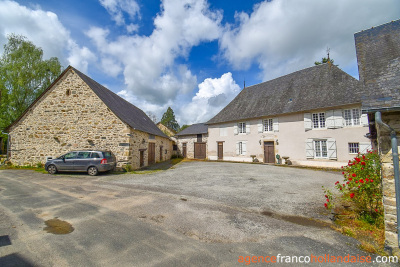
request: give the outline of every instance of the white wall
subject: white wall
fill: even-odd
[[[370,143],[370,140],[364,136],[369,132],[369,127],[360,125],[354,126],[345,126],[341,128],[333,129],[326,128],[318,129],[306,130],[304,124],[304,113],[297,113],[293,114],[285,115],[275,117],[278,121],[278,131],[258,133],[258,125],[262,120],[269,117],[227,123],[214,125],[209,125],[208,156],[209,160],[217,160],[217,142],[223,142],[224,157],[223,160],[242,161],[252,161],[251,155],[255,155],[260,162],[264,162],[264,148],[263,146],[265,141],[273,141],[275,146],[275,155],[288,156],[293,164],[313,166],[330,167],[339,167],[346,164],[356,155],[348,153],[348,142],[363,143]],[[336,159],[307,159],[306,154],[306,140],[310,138],[332,139],[336,141]],[[250,125],[250,133],[234,135],[234,129],[238,122],[245,122]],[[240,141],[246,141],[246,155],[236,155],[236,143]],[[356,108],[360,108],[360,106],[343,106],[341,109]],[[328,110],[315,110],[314,112],[325,112]],[[225,136],[221,136],[221,128],[225,128],[222,132]]]

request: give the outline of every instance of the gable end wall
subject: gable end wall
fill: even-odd
[[[44,163],[47,156],[55,157],[72,150],[89,149],[109,149],[116,155],[119,162],[126,162],[129,158],[129,146],[123,145],[130,142],[130,138],[127,134],[131,133],[131,128],[120,120],[83,81],[77,74],[70,70],[59,80],[25,115],[19,122],[10,129],[11,144],[10,149],[10,159],[13,164],[22,165]],[[66,95],[68,89],[70,94]]]

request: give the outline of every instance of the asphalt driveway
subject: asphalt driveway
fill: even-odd
[[[357,255],[368,255],[356,248],[358,244],[354,239],[341,235],[330,228],[328,216],[323,207],[322,185],[332,185],[341,178],[341,174],[312,170],[249,164],[206,162],[183,162],[168,170],[144,174],[104,175],[93,177],[85,175],[51,175],[21,170],[0,170],[0,266],[15,263],[19,266],[113,266],[247,266],[238,262],[239,256],[271,256],[276,255],[303,256],[331,254],[336,256]],[[64,235],[55,235],[44,231],[44,222],[55,218],[68,222],[74,227],[74,231]]]

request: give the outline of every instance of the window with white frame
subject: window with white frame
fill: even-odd
[[[239,154],[242,155],[243,155],[243,142],[239,142]]]
[[[272,132],[273,130],[273,119],[266,119],[264,120],[263,121],[263,131],[266,132]]]
[[[315,140],[314,143],[315,158],[326,158],[328,157],[327,144],[327,140]]]
[[[343,111],[343,116],[345,121],[345,125],[348,126],[360,125],[360,110],[358,109],[347,109]]]
[[[245,122],[242,122],[238,123],[238,131],[239,135],[241,133],[246,133],[246,124]]]
[[[312,116],[312,122],[313,128],[325,128],[325,113],[323,112],[319,112],[321,113],[313,113]]]
[[[358,154],[359,152],[359,143],[348,143],[349,151],[350,154]]]
[[[236,154],[239,155],[246,155],[246,141],[240,141],[236,143]]]

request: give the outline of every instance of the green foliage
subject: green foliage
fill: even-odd
[[[320,62],[318,61],[314,62],[315,65],[318,65],[323,64],[328,62],[328,61],[333,64],[334,62],[334,60],[332,59],[323,57],[321,61]]]
[[[344,178],[343,182],[336,181],[335,186],[339,193],[339,202],[353,204],[356,213],[358,214],[359,218],[370,224],[382,223],[383,213],[381,180],[381,167],[379,159],[379,155],[375,152],[370,151],[363,155],[359,154],[343,168],[343,172]],[[330,190],[324,188],[323,187],[326,199],[325,207],[330,210],[335,209],[334,196]]]
[[[42,49],[37,47],[23,36],[12,34],[8,36],[8,43],[4,45],[4,52],[0,59],[0,129],[4,129],[20,116],[27,108],[51,83],[61,72],[61,66],[58,59],[54,57],[47,60],[42,59],[43,53]]]
[[[180,127],[176,120],[174,113],[171,107],[168,107],[167,111],[163,114],[161,121],[162,125],[163,124],[171,129],[175,130],[177,132],[179,131]]]
[[[187,124],[183,125],[182,126],[179,131],[181,131],[189,127],[189,125],[185,125]]]
[[[123,170],[126,172],[132,172],[134,169],[132,165],[130,164],[126,164],[125,166],[124,164]]]

